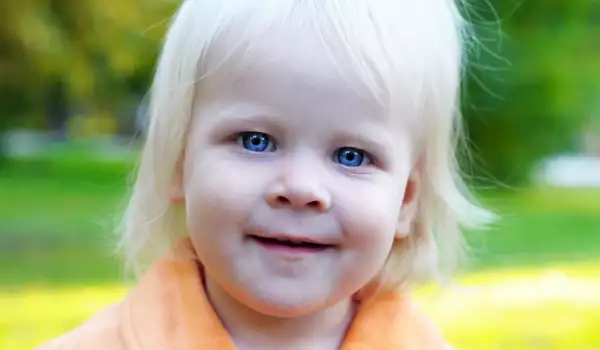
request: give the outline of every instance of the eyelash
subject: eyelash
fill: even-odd
[[[258,132],[242,132],[237,134],[233,138],[237,145],[244,148],[247,151],[253,153],[274,152],[277,148],[275,141],[266,133]],[[374,163],[374,158],[370,153],[359,148],[347,146],[343,146],[336,149],[332,155],[331,159],[335,162],[347,168],[356,168],[375,164]],[[346,160],[350,162],[350,164],[343,164],[343,161],[339,160],[346,156]],[[261,142],[266,143],[266,145],[259,143]]]

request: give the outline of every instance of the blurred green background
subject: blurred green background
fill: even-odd
[[[483,202],[503,217],[487,232],[466,232],[471,245],[471,260],[458,277],[455,286],[441,291],[428,286],[418,291],[417,299],[458,349],[600,349],[600,2],[592,0],[470,0],[463,10],[479,40],[471,42],[463,112],[472,155],[463,159],[467,175]],[[161,40],[177,1],[124,0],[109,2],[97,0],[2,0],[0,19],[0,221],[0,349],[28,349],[78,325],[95,312],[126,293],[120,258],[114,251],[115,237],[112,232],[125,199],[127,185],[140,145],[146,95]]]

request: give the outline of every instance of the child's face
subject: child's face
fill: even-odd
[[[404,225],[412,218],[403,214],[405,189],[411,184],[412,148],[413,141],[401,117],[389,118],[378,104],[358,95],[336,70],[318,39],[305,34],[264,38],[263,43],[244,59],[245,64],[235,70],[226,68],[203,81],[185,153],[180,195],[184,197],[190,235],[209,278],[236,299],[259,312],[276,316],[290,316],[308,313],[348,298],[377,275],[388,257],[399,222]],[[292,245],[287,240],[313,243]]]

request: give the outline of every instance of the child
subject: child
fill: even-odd
[[[408,296],[407,285],[419,279],[447,276],[462,248],[458,224],[471,224],[487,218],[486,212],[471,204],[457,175],[453,154],[465,28],[452,0],[185,0],[168,33],[152,89],[149,131],[124,224],[123,246],[133,267],[152,262],[137,287],[121,302],[105,310],[74,331],[46,345],[43,349],[447,349],[438,331],[415,309]]]

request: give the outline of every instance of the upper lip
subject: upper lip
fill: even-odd
[[[278,234],[249,233],[248,235],[262,238],[266,239],[270,239],[284,241],[289,241],[295,243],[307,243],[321,245],[332,246],[337,245],[329,240],[314,238],[301,235],[287,234],[278,233]]]

